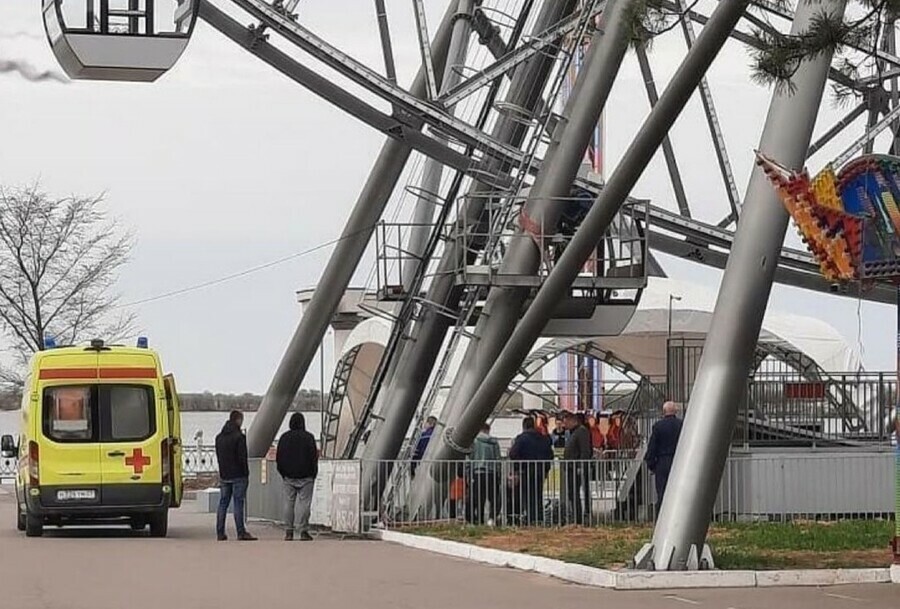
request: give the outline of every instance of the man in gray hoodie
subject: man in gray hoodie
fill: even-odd
[[[494,521],[500,510],[500,496],[501,456],[499,442],[490,435],[490,425],[485,424],[473,443],[473,448],[468,466],[469,472],[469,488],[468,499],[466,503],[466,519],[468,523],[478,525],[484,523],[485,505],[490,503],[490,510],[489,521]]]

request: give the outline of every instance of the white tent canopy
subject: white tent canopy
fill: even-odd
[[[637,311],[621,336],[613,337],[602,337],[593,340],[601,349],[612,351],[620,359],[629,363],[637,370],[648,376],[665,376],[666,341],[669,321],[669,295],[680,297],[678,301],[673,300],[671,322],[673,337],[704,338],[710,328],[717,294],[703,286],[671,279],[650,278],[648,288],[644,291]],[[759,343],[776,346],[805,354],[827,372],[856,372],[862,363],[857,351],[832,327],[823,321],[809,317],[768,311],[764,319]]]
[[[708,332],[716,300],[716,293],[703,286],[673,279],[650,278],[648,288],[644,291],[637,311],[621,335],[608,337],[586,337],[596,348],[613,354],[617,360],[628,363],[638,372],[646,376],[660,378],[666,376],[666,343],[668,338],[670,295],[681,299],[672,301],[671,320],[672,337],[703,339]],[[801,352],[825,371],[834,372],[854,372],[861,368],[861,361],[857,352],[833,327],[815,318],[769,311],[765,316],[759,343],[786,351]],[[543,339],[538,345],[544,352],[556,348],[565,349],[573,344],[573,338],[560,339]]]
[[[609,337],[584,337],[600,349],[612,353],[618,360],[626,362],[643,375],[660,378],[666,375],[666,347],[669,319],[669,295],[679,296],[681,300],[672,302],[672,336],[702,339],[708,332],[716,300],[716,291],[689,282],[651,277],[635,314],[622,335]],[[765,317],[760,339],[761,343],[804,354],[827,372],[855,372],[861,367],[859,354],[833,327],[815,318],[768,311]],[[390,332],[390,323],[383,318],[373,318],[355,327],[342,350],[341,357],[359,344],[384,347]],[[378,359],[361,358],[355,363],[350,393],[354,403],[364,399]],[[558,339],[543,339],[534,347],[543,351],[566,348],[579,341],[571,338]],[[451,383],[469,341],[463,338],[451,363],[446,383]],[[525,387],[538,391],[539,378],[554,379],[557,371],[548,367]],[[447,389],[438,392],[437,408],[443,403]],[[380,349],[373,349],[371,355],[380,354]]]

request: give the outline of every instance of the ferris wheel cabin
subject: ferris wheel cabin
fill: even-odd
[[[152,82],[173,67],[187,46],[197,18],[200,0],[43,0],[43,15],[46,33],[52,49],[63,70],[73,79]]]

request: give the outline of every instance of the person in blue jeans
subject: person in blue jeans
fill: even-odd
[[[243,422],[243,414],[238,411],[232,411],[222,430],[217,436],[215,440],[220,482],[220,499],[217,511],[217,540],[222,541],[227,540],[225,525],[229,505],[234,502],[233,514],[237,531],[237,539],[243,541],[254,541],[258,539],[246,531],[245,524],[244,510],[249,480],[249,468],[246,439],[241,429]]]

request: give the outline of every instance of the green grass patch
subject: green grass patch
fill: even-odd
[[[719,568],[727,569],[850,568],[889,566],[892,560],[889,544],[893,531],[893,523],[886,521],[848,521],[835,522],[749,523],[731,523],[711,527],[708,540]],[[616,525],[591,528],[571,527],[542,529],[522,528],[514,529],[445,525],[412,527],[403,531],[414,534],[425,535],[509,551],[527,553],[600,568],[623,568],[652,534],[652,527],[645,525],[628,526]]]

